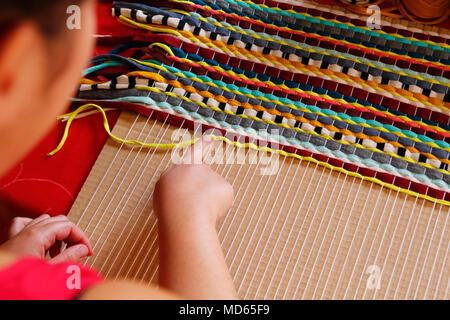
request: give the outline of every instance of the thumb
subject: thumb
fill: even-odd
[[[52,263],[58,263],[68,261],[78,261],[88,256],[90,252],[88,247],[83,244],[80,244],[69,247],[61,253],[56,256],[49,261]]]

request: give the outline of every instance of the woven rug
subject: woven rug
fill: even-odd
[[[175,1],[115,2],[110,13],[117,21],[110,33],[98,35],[97,55],[84,74],[75,106],[92,102],[106,109],[125,109],[112,133],[115,137],[155,144],[173,143],[175,135],[189,136],[212,128],[228,140],[219,144],[232,152],[243,151],[246,160],[259,157],[258,163],[214,163],[210,166],[233,185],[236,194],[234,207],[217,226],[226,261],[240,297],[253,299],[447,299],[449,284],[449,234],[447,226],[450,200],[448,191],[449,113],[449,35],[446,30],[393,19],[381,20],[380,29],[366,28],[366,19],[340,8],[322,5],[309,1]],[[126,145],[109,139],[68,216],[89,235],[95,254],[85,262],[98,270],[108,279],[129,278],[149,284],[158,284],[158,256],[157,221],[151,203],[153,186],[163,170],[172,164],[171,151]],[[263,152],[254,152],[258,149],[280,157],[277,174],[261,175]]]
[[[389,188],[443,204],[450,204],[448,163],[450,147],[449,117],[450,35],[397,23],[383,21],[379,29],[368,29],[364,20],[341,15],[325,6],[319,7],[310,2],[239,1],[231,0],[195,0],[191,1],[152,1],[147,4],[122,2],[114,2],[112,13],[119,22],[129,26],[129,37],[111,35],[105,41],[118,44],[110,53],[94,57],[93,66],[86,70],[79,92],[80,101],[95,101],[104,106],[119,106],[146,114],[156,108],[194,122],[200,121],[216,128],[267,141],[279,140],[280,150],[317,162],[334,170],[342,171]]]

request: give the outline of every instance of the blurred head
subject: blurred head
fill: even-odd
[[[94,45],[95,19],[95,0],[0,0],[0,176],[23,157],[43,136],[55,122],[56,116],[64,112],[68,105],[70,96],[74,93],[80,78],[82,70],[86,65]],[[73,4],[80,8],[80,29],[73,29],[76,11],[67,10]]]

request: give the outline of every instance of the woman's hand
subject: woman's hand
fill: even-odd
[[[192,146],[183,164],[172,166],[163,173],[155,187],[154,198],[154,209],[158,217],[159,253],[160,262],[159,271],[159,284],[175,293],[188,299],[236,299],[236,291],[225,261],[217,233],[216,222],[221,217],[231,208],[233,200],[233,189],[227,181],[205,164],[198,164],[212,142],[210,137],[206,137]]]
[[[50,261],[55,263],[65,261],[76,261],[92,254],[92,249],[87,237],[74,223],[70,222],[66,216],[61,216],[51,217],[45,214],[35,219],[25,218],[18,217],[14,219],[10,228],[9,233],[10,239],[0,246],[0,250],[5,251],[11,254],[19,257],[28,256],[36,257],[44,259],[48,251],[51,257]],[[67,248],[61,253],[61,247],[63,242],[67,243]]]
[[[213,141],[210,136],[204,136],[203,139],[191,147],[182,164],[174,165],[168,168],[161,176],[155,187],[154,198],[153,197],[155,212],[159,219],[195,219],[204,222],[210,222],[214,224],[222,216],[231,208],[233,201],[233,188],[226,180],[201,161]]]

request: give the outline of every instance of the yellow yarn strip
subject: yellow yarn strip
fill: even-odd
[[[158,47],[166,51],[169,55],[174,56],[175,56],[175,55],[171,49],[170,48],[170,47],[165,44],[161,43],[153,43],[149,45],[149,48],[156,47]]]
[[[52,151],[47,156],[52,156],[62,149],[68,136],[70,126],[73,121],[79,114],[83,112],[94,108],[98,110],[102,114],[104,121],[104,127],[109,136],[114,140],[120,143],[149,148],[167,149],[171,149],[177,147],[181,147],[194,144],[198,139],[192,139],[194,140],[179,143],[163,144],[149,143],[145,143],[140,141],[134,140],[125,140],[120,138],[113,135],[110,129],[106,114],[103,108],[95,104],[86,104],[81,106],[76,110],[70,113],[59,116],[58,119],[64,119],[68,118],[64,132],[61,140],[58,146]]]
[[[118,16],[119,21],[120,21],[128,23],[136,27],[148,30],[154,32],[166,33],[175,35],[176,36],[181,36],[181,34],[175,30],[169,27],[163,28],[165,27],[156,27],[136,22],[122,15]]]
[[[383,187],[415,197],[419,198],[443,205],[450,206],[450,201],[435,198],[393,185],[393,184],[386,183],[376,178],[365,176],[355,172],[349,171],[343,168],[333,166],[326,162],[320,161],[312,157],[306,156],[301,156],[297,154],[278,149],[274,149],[267,147],[261,147],[251,142],[243,143],[236,141],[232,141],[222,136],[211,135],[212,139],[216,141],[221,141],[239,148],[246,148],[266,152],[278,154],[287,157],[295,158],[299,160],[303,160],[314,163],[320,166],[357,178],[374,183]],[[111,133],[106,114],[102,107],[95,104],[86,104],[81,106],[75,111],[58,117],[58,119],[63,119],[68,118],[64,133],[60,143],[57,148],[48,154],[50,156],[56,154],[63,146],[68,136],[69,129],[72,122],[80,113],[93,108],[99,110],[103,117],[104,121],[104,127],[109,136],[114,140],[120,143],[127,144],[149,148],[164,149],[170,149],[184,147],[192,145],[197,142],[199,138],[189,140],[178,143],[163,144],[151,143],[146,143],[135,140],[125,140],[115,136]]]

